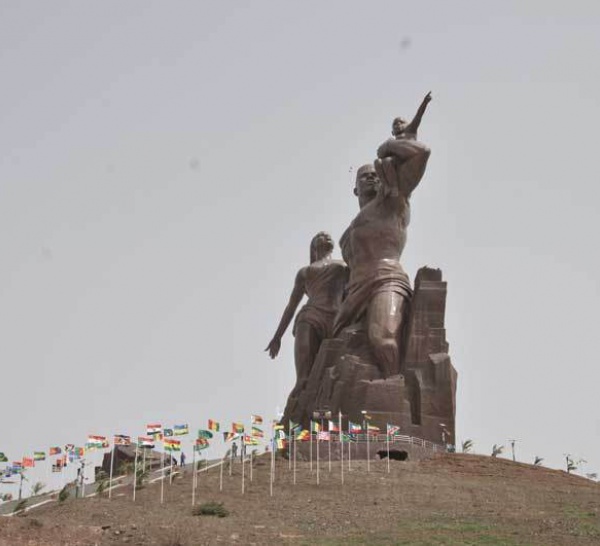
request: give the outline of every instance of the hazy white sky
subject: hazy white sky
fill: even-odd
[[[270,417],[283,405],[295,378],[291,332],[285,336],[280,357],[273,363],[263,351],[276,327],[298,268],[307,263],[309,239],[319,230],[328,230],[336,241],[358,209],[347,170],[373,159],[395,115],[411,116],[427,90],[435,97],[421,126],[420,138],[433,148],[428,170],[413,198],[413,217],[403,261],[412,278],[422,264],[441,268],[448,283],[447,328],[452,360],[459,373],[457,435],[474,440],[476,452],[489,453],[493,444],[517,438],[517,457],[529,462],[538,454],[551,466],[562,466],[564,452],[589,460],[584,472],[600,471],[600,418],[598,407],[597,319],[600,302],[597,129],[600,123],[600,5],[596,2],[354,2],[40,1],[0,2],[0,322],[1,402],[0,447],[12,460],[52,444],[83,443],[87,434],[141,433],[147,421],[204,426],[207,418],[247,421],[251,412]]]

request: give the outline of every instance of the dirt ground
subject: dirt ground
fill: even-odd
[[[434,545],[600,545],[600,484],[559,471],[482,456],[459,454],[440,454],[431,459],[417,462],[392,461],[389,475],[385,461],[372,461],[369,474],[364,461],[352,461],[352,472],[345,466],[345,482],[342,487],[339,462],[334,462],[330,473],[327,462],[320,465],[320,485],[316,485],[316,469],[311,473],[308,463],[298,463],[295,486],[286,460],[278,461],[273,497],[269,496],[269,468],[268,459],[254,467],[252,484],[246,471],[246,492],[242,495],[241,464],[235,464],[232,477],[225,473],[223,493],[219,491],[219,473],[216,468],[198,478],[197,504],[214,501],[223,503],[230,515],[222,517],[192,515],[191,472],[165,485],[165,503],[160,505],[160,484],[148,485],[138,492],[136,502],[132,503],[130,487],[116,490],[112,499],[102,498],[71,499],[62,504],[51,503],[20,516],[0,518],[0,546],[117,545],[189,546],[207,544],[264,544],[335,545],[358,544]]]

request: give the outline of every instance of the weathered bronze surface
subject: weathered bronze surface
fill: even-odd
[[[296,335],[296,366],[299,379],[288,399],[283,421],[293,420],[307,426],[313,411],[327,409],[335,413],[342,411],[344,421],[360,422],[365,411],[372,415],[373,423],[384,429],[388,422],[401,426],[403,433],[438,442],[444,437],[451,444],[454,438],[456,374],[448,356],[444,325],[446,286],[438,269],[421,268],[416,276],[414,297],[408,276],[399,262],[406,243],[410,214],[410,197],[424,175],[430,155],[429,147],[417,140],[417,131],[432,95],[428,92],[411,123],[397,117],[392,124],[392,137],[379,147],[374,164],[363,165],[357,172],[354,193],[358,198],[360,210],[342,236],[340,242],[343,257],[348,266],[349,276],[341,303],[336,299],[335,313],[332,306],[326,315],[328,325],[301,339]],[[268,349],[273,357],[277,354],[281,337],[290,321],[302,295],[303,277],[299,274],[294,291],[276,334]]]
[[[293,330],[295,338],[295,360],[297,379],[293,393],[301,389],[309,374],[322,341],[332,336],[333,321],[338,311],[347,277],[347,268],[343,261],[331,259],[334,245],[330,235],[320,231],[312,240],[310,246],[310,265],[302,268],[297,273],[292,292],[277,329],[266,349],[273,359],[279,354],[282,337],[289,325],[304,295],[308,295],[308,300],[296,317]]]

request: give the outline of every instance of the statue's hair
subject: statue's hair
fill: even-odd
[[[312,239],[310,245],[310,262],[313,263],[316,259],[316,244],[319,238],[326,236],[332,243],[333,248],[333,241],[329,233],[325,232],[326,231],[321,231],[316,234]]]

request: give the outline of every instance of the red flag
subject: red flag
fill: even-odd
[[[35,462],[33,458],[31,458],[23,457],[22,462],[22,466],[25,468],[32,468],[35,466]]]

